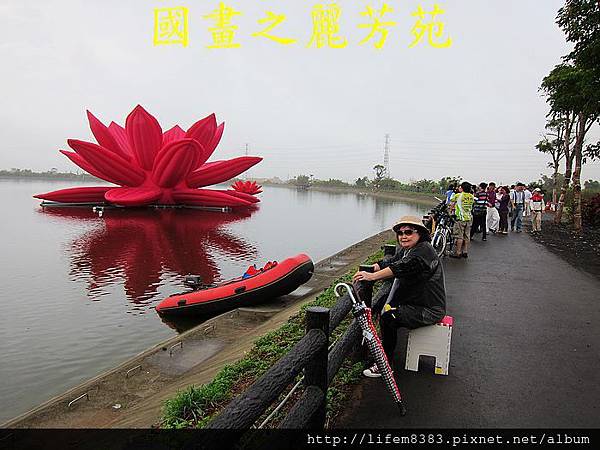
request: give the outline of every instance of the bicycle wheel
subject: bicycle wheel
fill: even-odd
[[[447,242],[447,238],[446,234],[443,229],[437,228],[433,236],[432,241],[432,245],[434,249],[439,257],[443,256],[446,246]]]

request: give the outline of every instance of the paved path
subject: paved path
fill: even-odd
[[[485,428],[514,427],[519,428],[600,427],[600,281],[576,269],[534,242],[526,233],[506,236],[489,236],[487,242],[475,241],[468,260],[445,260],[448,312],[454,319],[449,376],[433,375],[432,361],[422,361],[420,372],[404,371],[405,332],[401,331],[397,352],[403,353],[395,362],[398,383],[409,408],[407,417],[399,417],[381,379],[364,379],[357,391],[351,408],[337,423],[337,428]]]

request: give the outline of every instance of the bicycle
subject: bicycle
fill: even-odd
[[[439,257],[449,254],[451,252],[454,245],[454,240],[452,230],[454,223],[454,218],[447,213],[442,215],[432,238],[432,245]]]
[[[455,219],[447,211],[445,202],[444,201],[431,210],[428,217],[429,221],[428,225],[430,228],[432,239],[431,243],[439,257],[441,257],[451,252],[454,244],[454,239],[452,234],[452,230]]]

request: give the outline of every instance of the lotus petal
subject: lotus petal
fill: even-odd
[[[217,128],[217,124],[215,115],[214,113],[200,120],[193,124],[188,130],[185,137],[195,139],[199,142],[206,148],[209,148],[215,134]]]
[[[224,130],[225,123],[221,123],[217,128],[209,145],[206,147],[208,151],[208,155],[207,159],[211,156],[218,145],[222,137]]]
[[[82,169],[92,175],[96,177],[115,184],[118,184],[108,176],[99,171],[90,164],[81,156],[76,153],[63,150],[59,151],[66,156],[74,163]]]
[[[99,171],[107,174],[118,184],[128,186],[138,186],[144,182],[146,175],[143,170],[133,165],[119,156],[102,147],[95,144],[77,140],[68,140],[68,145],[72,148],[90,164]]]
[[[227,206],[231,207],[238,206],[246,206],[252,204],[245,200],[231,196],[227,194],[213,190],[199,189],[182,189],[173,191],[173,199],[178,203],[195,206]]]
[[[129,155],[124,152],[119,144],[106,126],[101,122],[89,111],[86,112],[91,130],[99,145],[115,153],[128,161],[130,159]]]
[[[170,143],[163,148],[155,158],[152,177],[156,184],[165,188],[171,188],[186,179],[188,175],[196,166],[197,161],[206,153],[202,145],[195,140],[187,138]]]
[[[245,171],[262,160],[260,157],[243,156],[229,160],[215,162],[208,167],[204,166],[191,173],[187,181],[188,186],[191,188],[201,187],[220,183],[229,180],[234,177]]]
[[[101,187],[83,187],[63,189],[41,194],[33,195],[36,198],[63,203],[104,203],[105,199],[105,193],[113,188],[109,186],[105,186]]]
[[[133,152],[129,144],[129,143],[126,131],[123,127],[112,121],[108,128],[109,131],[112,135],[123,151],[127,156],[128,161],[130,161],[133,155]]]
[[[146,205],[156,201],[161,197],[162,193],[161,189],[155,188],[133,188],[130,187],[126,188],[114,188],[105,193],[105,199],[111,203],[123,206],[129,206]]]
[[[214,190],[217,192],[221,192],[231,196],[245,200],[252,203],[256,203],[260,202],[260,199],[250,194],[245,193],[236,191],[234,190]]]
[[[168,143],[185,138],[186,132],[178,125],[176,125],[163,134],[163,144],[162,142],[163,148],[168,144]]]
[[[134,155],[140,167],[146,170],[151,170],[152,168],[155,156],[162,147],[162,130],[157,120],[139,105],[137,105],[127,118],[125,127],[130,145],[133,149]]]

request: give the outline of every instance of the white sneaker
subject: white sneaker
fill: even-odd
[[[367,377],[373,378],[377,378],[381,377],[381,375],[378,368],[376,364],[373,365],[373,366],[363,371],[363,375]]]

